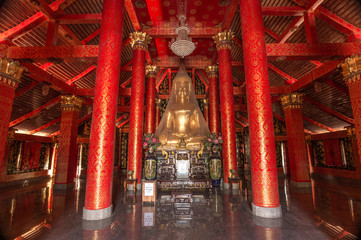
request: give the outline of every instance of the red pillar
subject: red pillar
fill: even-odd
[[[161,99],[157,98],[155,101],[156,110],[155,111],[155,130],[156,130],[160,122],[161,118],[160,119],[161,109]]]
[[[233,33],[225,31],[217,34],[213,38],[215,41],[218,53],[219,65],[220,88],[220,93],[221,113],[222,119],[223,155],[224,181],[226,189],[228,186],[228,179],[230,175],[230,169],[237,170],[236,149],[235,122],[234,100],[233,85],[232,75],[231,60],[231,50],[233,35]],[[236,178],[238,174],[237,172]]]
[[[203,112],[204,118],[206,122],[208,127],[209,127],[209,103],[208,99],[203,99]]]
[[[133,178],[138,179],[138,184],[142,183],[141,182],[142,156],[142,147],[143,121],[144,98],[144,94],[145,66],[145,53],[147,49],[149,43],[151,39],[146,33],[139,32],[135,32],[131,34],[131,38],[133,50],[133,66],[132,70],[131,91],[131,106],[129,131],[128,154],[128,162],[127,171],[134,171]]]
[[[155,111],[155,92],[156,92],[155,88],[156,76],[159,70],[159,67],[151,65],[147,65],[145,70],[146,72],[147,79],[146,94],[145,93],[146,99],[146,103],[145,124],[145,133],[154,133],[155,129],[155,122],[156,118]]]
[[[299,93],[292,93],[290,94],[281,96],[280,99],[283,107],[285,118],[287,134],[287,138],[290,168],[291,184],[297,187],[310,187],[310,174],[306,143],[303,124],[302,109],[303,95]]]
[[[90,140],[85,203],[83,214],[83,219],[90,220],[97,220],[111,217],[112,207],[111,201],[112,197],[113,163],[114,159],[115,133],[118,91],[119,86],[120,63],[122,44],[122,30],[124,14],[124,0],[104,0],[103,7],[100,38],[98,63],[95,86],[93,110]]]
[[[341,64],[343,71],[343,75],[349,90],[349,94],[353,113],[355,128],[355,133],[357,141],[358,156],[357,163],[355,158],[355,166],[357,171],[361,170],[356,168],[360,166],[361,154],[361,103],[360,105],[361,99],[361,82],[360,75],[359,71],[361,70],[361,56],[355,56],[345,60],[345,63]]]
[[[206,72],[208,76],[209,84],[209,125],[211,133],[219,133],[220,131],[219,118],[219,97],[218,93],[219,93],[217,73],[218,71],[218,66],[212,65],[214,66],[209,66],[206,68]]]
[[[61,106],[62,112],[60,128],[58,151],[57,166],[55,177],[55,188],[61,188],[66,189],[69,185],[73,183],[76,176],[77,164],[78,150],[77,139],[78,129],[79,111],[81,107],[82,103],[82,99],[77,97],[73,95],[67,96],[61,96]]]
[[[21,75],[25,68],[22,67],[15,62],[12,61],[5,58],[0,58],[0,104],[1,108],[0,121],[0,182],[5,181],[6,173],[6,169],[8,159],[5,156],[7,141],[9,125],[12,109],[14,99],[15,91],[20,81]]]
[[[242,0],[240,3],[240,11],[242,26],[242,33],[245,73],[247,90],[247,103],[250,134],[252,187],[253,201],[252,205],[253,213],[258,216],[265,217],[281,217],[281,209],[279,201],[278,185],[276,161],[275,141],[269,82],[266,50],[264,36],[264,29],[261,8],[261,0]]]

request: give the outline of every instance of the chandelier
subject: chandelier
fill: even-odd
[[[188,37],[189,32],[190,34],[190,29],[188,28],[186,22],[185,24],[186,16],[183,14],[179,15],[180,25],[176,30],[177,38],[172,40],[169,44],[169,46],[173,52],[173,53],[182,58],[189,55],[193,52],[196,47],[194,43],[192,42],[192,38]]]

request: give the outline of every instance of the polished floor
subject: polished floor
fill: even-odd
[[[296,189],[289,186],[288,180],[283,178],[279,179],[280,198],[282,207],[283,217],[279,219],[265,219],[253,216],[250,210],[251,193],[249,181],[244,180],[242,190],[227,191],[220,189],[214,189],[210,191],[192,193],[193,204],[175,205],[170,201],[176,192],[164,192],[159,194],[157,203],[153,205],[142,205],[140,193],[129,192],[125,193],[122,187],[122,176],[115,176],[113,197],[114,211],[112,217],[106,220],[91,222],[82,220],[82,209],[84,205],[84,180],[78,181],[74,189],[64,190],[54,190],[52,180],[33,183],[24,182],[23,186],[4,188],[0,189],[0,239],[64,239],[68,240],[77,239],[173,239],[265,239],[269,240],[278,239],[357,239],[360,230],[361,210],[361,183],[353,181],[343,181],[314,177],[312,181],[312,188],[306,189]]]

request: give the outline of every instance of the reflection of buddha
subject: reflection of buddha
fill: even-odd
[[[182,65],[174,81],[174,86],[173,86],[169,102],[159,126],[155,134],[163,145],[170,147],[170,146],[175,147],[182,137],[182,135],[189,146],[200,144],[204,137],[210,133],[196,101],[192,86],[190,79],[183,66]]]

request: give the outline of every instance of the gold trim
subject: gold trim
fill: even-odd
[[[138,49],[146,51],[150,42],[152,38],[148,34],[143,32],[138,31],[130,34],[130,43],[133,50]]]
[[[346,126],[345,128],[347,132],[347,136],[350,137],[355,137],[356,135],[355,127],[353,126]]]
[[[353,56],[344,60],[346,62],[339,64],[339,67],[342,67],[343,72],[342,73],[346,82],[347,86],[348,85],[358,82],[360,78],[361,70],[361,57],[359,56]]]
[[[300,93],[294,92],[296,93],[292,93],[280,96],[280,98],[279,98],[281,102],[283,109],[290,108],[296,109],[301,108],[302,108],[303,98],[304,93]]]
[[[62,111],[79,111],[82,105],[83,99],[74,95],[65,95],[61,96],[61,107]]]
[[[157,74],[159,71],[159,67],[155,65],[147,65],[145,68],[145,75],[149,78],[155,78]]]
[[[217,78],[218,74],[218,66],[216,65],[209,65],[211,66],[207,66],[205,70],[208,76],[208,78]]]
[[[16,88],[20,82],[20,81],[23,71],[27,71],[27,69],[19,64],[19,62],[8,59],[4,57],[5,58],[0,58],[0,82],[2,85],[9,86],[13,88]]]
[[[226,49],[231,49],[233,41],[234,35],[234,33],[229,30],[230,31],[227,31],[221,32],[211,38],[214,40],[214,41],[216,45],[217,50]]]
[[[209,100],[206,98],[202,100],[205,107],[208,107],[209,103]]]

